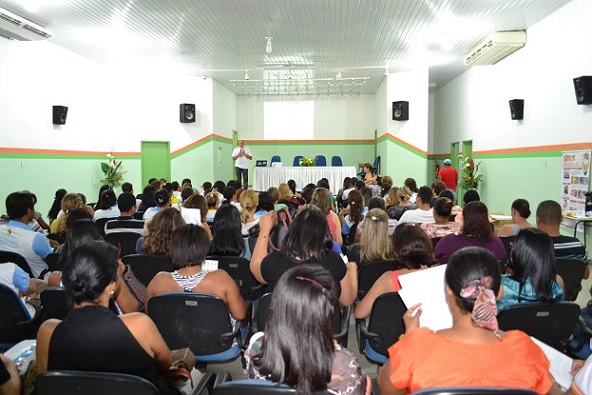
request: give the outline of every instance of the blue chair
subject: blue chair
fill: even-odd
[[[273,157],[272,155],[270,166],[274,165],[272,164],[275,163],[281,163],[281,160],[280,156],[276,155],[274,155]]]
[[[327,166],[327,164],[326,157],[322,155],[317,155],[315,158],[315,165],[318,166]]]
[[[380,155],[376,157],[374,161],[373,166],[377,174],[381,174],[380,171],[381,157]]]
[[[339,156],[333,156],[332,159],[331,165],[334,167],[341,167],[343,166],[341,157]]]
[[[298,167],[300,166],[300,162],[299,161],[304,157],[301,155],[299,155],[294,157],[293,165],[294,167]]]

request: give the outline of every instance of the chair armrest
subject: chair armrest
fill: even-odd
[[[195,384],[190,394],[191,395],[200,395],[204,394],[204,390],[207,389],[207,393],[210,394],[215,386],[215,382],[217,378],[216,374],[212,372],[204,372],[201,377],[199,381]]]
[[[236,322],[235,329],[231,332],[224,333],[220,335],[222,342],[224,342],[237,338],[239,347],[241,348],[243,347],[242,343],[242,339],[240,335],[240,332],[242,328],[245,324],[245,320],[237,320]]]
[[[340,339],[340,343],[345,347],[347,346],[347,338],[349,327],[349,322],[352,308],[350,306],[346,307],[341,306],[341,310],[342,309],[341,313],[340,329],[339,333],[335,333],[334,336],[335,339]],[[341,340],[345,338],[345,344]]]
[[[587,326],[585,322],[580,315],[576,323],[576,327],[579,327],[581,331],[579,337],[572,339],[577,341],[577,344],[574,346],[571,345],[571,343],[567,343],[568,350],[574,353],[581,351],[586,341],[586,338],[592,337],[592,330]]]
[[[227,382],[232,381],[232,377],[230,373],[228,372],[221,372],[223,373],[218,373],[215,380],[214,387],[215,388],[221,384]]]
[[[379,341],[380,339],[379,335],[377,333],[369,332],[367,328],[366,321],[363,319],[358,319],[355,321],[359,322],[360,336],[360,340],[359,344],[361,348],[361,352],[363,350],[365,341],[367,339],[375,340]]]
[[[36,333],[43,320],[42,317],[44,314],[43,307],[41,307],[36,313],[34,317],[29,320],[21,321],[16,324],[18,330],[20,334],[23,339],[29,339],[32,335]]]

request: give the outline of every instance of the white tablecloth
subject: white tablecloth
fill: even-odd
[[[354,177],[357,175],[355,166],[349,166],[345,167],[254,167],[254,181],[253,188],[258,191],[265,191],[272,186],[277,188],[280,183],[285,183],[292,178],[296,182],[296,186],[299,190],[310,183],[316,184],[321,178],[327,178],[332,192],[336,193],[343,185],[343,179],[346,177]]]

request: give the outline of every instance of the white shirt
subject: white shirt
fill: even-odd
[[[248,160],[247,156],[252,156],[251,152],[249,148],[245,146],[245,147],[241,148],[244,150],[244,154],[236,159],[235,162],[235,167],[237,167],[243,169],[248,169],[248,164],[249,158]],[[232,153],[232,157],[234,157],[239,154],[239,153],[241,149],[240,147],[236,147],[233,151]]]
[[[411,223],[434,223],[435,221],[433,214],[433,208],[426,211],[418,208],[419,209],[411,209],[404,212],[399,221],[399,224],[406,222]]]

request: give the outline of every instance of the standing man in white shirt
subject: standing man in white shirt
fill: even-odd
[[[235,163],[236,174],[239,185],[241,182],[241,176],[242,178],[242,184],[244,189],[248,189],[248,161],[252,159],[252,155],[250,150],[245,144],[244,140],[238,140],[238,147],[235,148],[232,153],[232,158]]]

